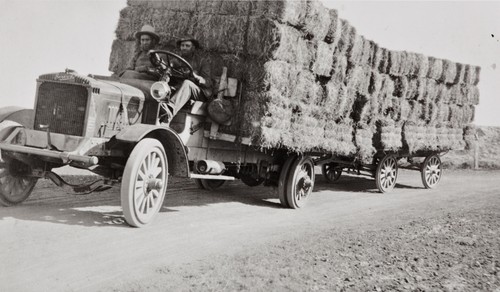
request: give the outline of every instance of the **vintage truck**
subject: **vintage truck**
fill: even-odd
[[[91,75],[85,76],[70,70],[63,72],[42,75],[38,78],[34,111],[6,108],[0,111],[0,202],[7,207],[21,203],[29,197],[38,179],[43,178],[51,179],[57,186],[70,186],[77,192],[105,191],[114,183],[121,182],[121,203],[126,222],[132,226],[140,227],[151,222],[162,206],[168,185],[168,176],[174,176],[194,179],[200,188],[211,190],[219,187],[227,180],[240,179],[249,186],[265,185],[278,187],[280,201],[285,207],[298,208],[304,205],[311,193],[314,185],[314,165],[312,155],[288,153],[285,149],[263,149],[235,136],[219,133],[217,119],[207,114],[208,102],[195,102],[186,106],[174,117],[169,126],[159,124],[162,106],[171,93],[169,83]],[[66,182],[51,170],[65,165],[88,170],[100,175],[103,179],[84,185],[73,185]],[[174,78],[188,78],[192,69],[186,61],[176,54],[166,51],[152,51],[150,55],[160,75],[167,72],[174,59],[189,69],[187,74],[173,70]],[[218,98],[237,98],[243,89],[241,84],[223,74],[219,81]]]

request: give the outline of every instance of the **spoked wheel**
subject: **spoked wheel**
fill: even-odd
[[[396,184],[397,175],[398,173],[398,169],[397,160],[395,156],[391,155],[387,155],[380,161],[377,167],[375,181],[376,179],[376,184],[379,191],[383,193],[388,192],[392,190]]]
[[[200,179],[200,182],[204,189],[211,191],[215,190],[220,187],[225,183],[225,180],[220,180],[204,179]]]
[[[297,156],[291,155],[293,156],[288,157],[281,169],[278,185],[278,193],[280,202],[283,207],[287,207],[288,208],[289,206],[287,198],[287,186],[288,178],[292,164],[297,160]]]
[[[31,194],[38,178],[29,176],[31,173],[31,167],[16,160],[7,160],[4,162],[0,161],[0,203],[4,206],[12,206],[24,202]]]
[[[335,163],[328,163],[322,165],[322,172],[323,176],[327,181],[332,183],[337,181],[341,176],[342,172],[342,170],[341,168],[337,168]]]
[[[122,179],[121,192],[121,202],[125,219],[128,224],[135,227],[141,227],[151,222],[162,206],[167,188],[168,174],[168,164],[163,146],[158,140],[147,138],[139,142],[134,148],[127,161]]]
[[[299,157],[295,161],[290,168],[289,175],[287,181],[287,201],[289,207],[295,209],[303,207],[306,203],[312,193],[313,188],[315,179],[314,164],[310,157]]]
[[[424,187],[428,189],[431,189],[435,187],[439,184],[442,174],[442,166],[440,158],[438,155],[429,155],[424,161],[422,165],[421,172],[421,176]]]

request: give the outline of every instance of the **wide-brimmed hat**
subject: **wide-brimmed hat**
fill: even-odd
[[[200,48],[200,43],[193,37],[189,36],[185,36],[180,38],[179,38],[177,42],[177,47],[179,47],[181,43],[187,41],[191,41],[196,48]]]
[[[155,28],[150,25],[144,25],[141,29],[141,30],[135,33],[135,37],[140,40],[140,36],[144,34],[148,35],[155,39],[158,42],[160,38],[158,34],[155,33]]]

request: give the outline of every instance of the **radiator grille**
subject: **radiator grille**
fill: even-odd
[[[87,88],[80,85],[59,83],[47,82],[43,82],[38,89],[38,96],[35,114],[35,118],[34,129],[40,130],[40,125],[50,125],[50,131],[54,133],[58,133],[70,135],[83,136],[84,132],[85,113],[87,108],[88,94]]]

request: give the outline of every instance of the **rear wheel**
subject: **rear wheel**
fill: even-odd
[[[25,201],[31,194],[38,178],[30,176],[31,172],[30,166],[16,160],[7,160],[3,162],[0,159],[0,203],[4,206],[11,206],[19,204]]]
[[[433,155],[426,157],[422,165],[421,172],[421,176],[423,184],[425,188],[430,189],[435,188],[439,184],[442,174],[442,166],[440,158],[438,155]]]
[[[168,164],[163,146],[158,140],[146,138],[140,141],[134,148],[126,163],[125,169],[122,180],[121,191],[121,202],[125,219],[128,224],[135,227],[141,227],[151,222],[162,207],[167,188],[168,174]]]
[[[287,199],[287,183],[290,170],[292,165],[297,158],[295,155],[288,157],[281,169],[278,185],[278,193],[280,202],[283,207],[289,207],[289,205]]]
[[[287,181],[287,201],[289,207],[295,209],[303,207],[307,202],[312,192],[314,185],[315,178],[314,165],[313,160],[309,157],[300,157],[291,165],[289,175]]]
[[[327,181],[332,183],[337,181],[341,176],[342,172],[342,170],[341,168],[337,168],[337,165],[334,163],[328,163],[322,165],[322,172],[323,176]]]
[[[380,192],[384,193],[392,190],[396,184],[396,182],[398,171],[397,158],[393,155],[387,155],[379,162],[377,167],[375,179],[376,181],[376,185]]]

